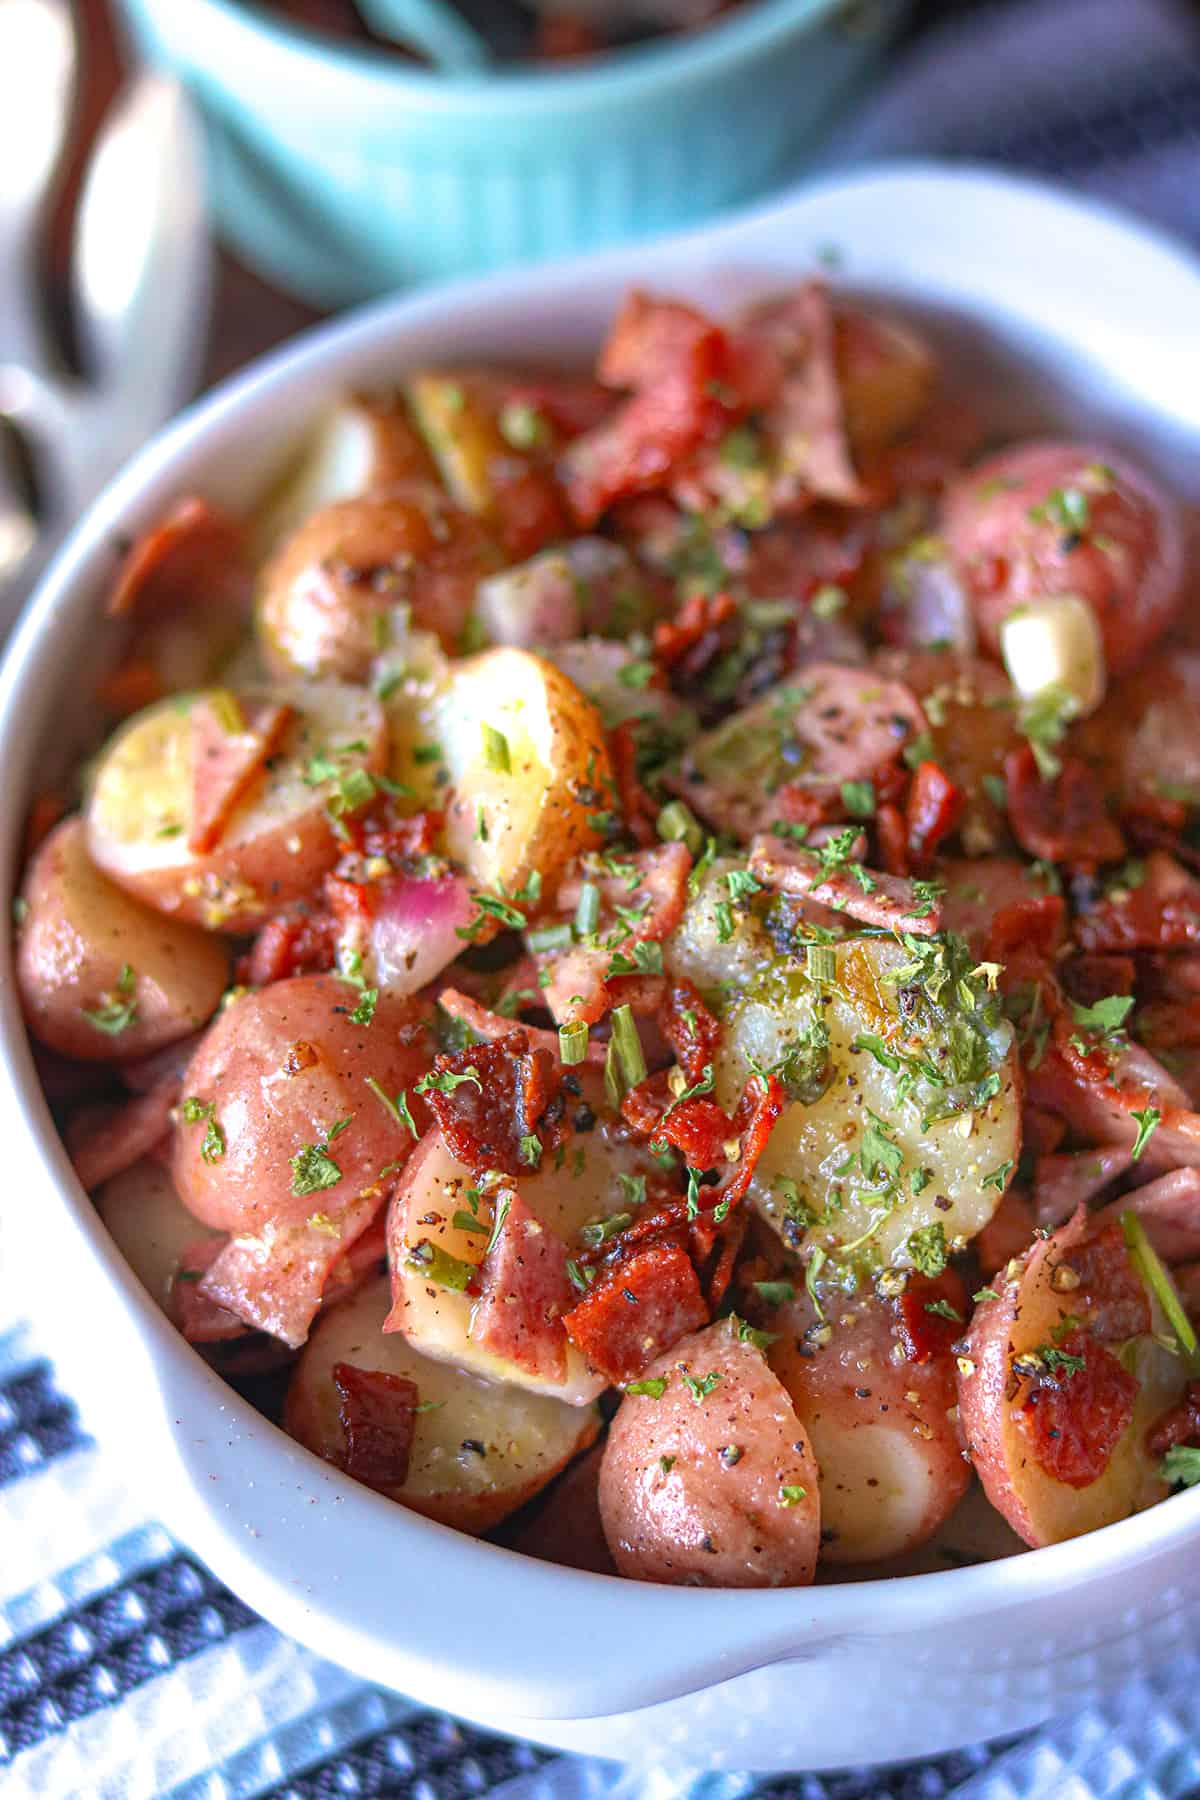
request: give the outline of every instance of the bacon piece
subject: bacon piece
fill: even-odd
[[[497,1170],[511,1178],[529,1170],[528,1140],[536,1139],[543,1151],[556,1147],[565,1134],[565,1106],[561,1091],[562,1067],[554,1057],[542,1048],[532,1048],[525,1028],[513,1028],[500,1040],[434,1058],[434,1076],[465,1077],[445,1091],[433,1086],[427,1096],[448,1152],[474,1172]]]
[[[1081,1005],[1088,1006],[1107,996],[1133,993],[1137,979],[1137,971],[1132,957],[1113,954],[1096,953],[1072,956],[1063,966],[1062,977],[1070,997]],[[1139,1031],[1144,1022],[1139,1015]]]
[[[748,1082],[731,1119],[715,1101],[704,1095],[673,1101],[664,1071],[647,1078],[623,1097],[622,1114],[628,1124],[657,1143],[668,1144],[678,1150],[690,1168],[703,1172],[722,1163],[733,1165],[733,1172],[720,1186],[700,1189],[699,1204],[709,1212],[719,1208],[725,1217],[744,1195],[772,1130],[786,1103],[785,1091],[775,1075],[756,1075]]]
[[[564,950],[539,953],[535,960],[549,978],[544,989],[544,1002],[559,1023],[594,1023],[607,1012],[614,999],[607,984],[614,963],[633,962],[634,945],[643,942],[662,942],[679,923],[686,905],[691,859],[685,845],[676,841],[639,852],[628,859],[637,879],[608,875],[595,879],[602,905],[597,930],[599,946],[574,945]],[[585,879],[577,874],[561,884],[554,903],[561,918],[574,916]],[[641,913],[632,924],[617,919],[616,908]]]
[[[1200,1382],[1194,1381],[1187,1385],[1182,1401],[1162,1415],[1147,1432],[1146,1443],[1148,1454],[1156,1460],[1164,1457],[1170,1449],[1181,1446],[1200,1448]]]
[[[1034,1155],[1050,1155],[1057,1151],[1066,1134],[1066,1127],[1062,1119],[1027,1101],[1022,1108],[1022,1146]]]
[[[1200,882],[1166,853],[1156,850],[1146,860],[1144,879],[1135,887],[1110,895],[1076,921],[1077,939],[1085,949],[1112,951],[1176,949],[1200,943]]]
[[[912,866],[919,871],[927,870],[940,843],[956,827],[967,797],[946,775],[936,762],[927,760],[920,763],[913,777],[906,805],[907,843]]]
[[[1034,1190],[1037,1225],[1055,1231],[1074,1214],[1079,1206],[1090,1202],[1133,1166],[1132,1157],[1127,1146],[1109,1145],[1080,1152],[1039,1156],[1035,1165]]]
[[[687,1252],[677,1245],[648,1243],[635,1248],[617,1263],[602,1270],[589,1290],[563,1318],[564,1329],[592,1367],[617,1384],[633,1380],[659,1355],[691,1331],[708,1322],[709,1310]]]
[[[76,1176],[89,1193],[116,1175],[124,1172],[163,1141],[171,1131],[172,1111],[180,1096],[180,1078],[170,1073],[151,1090],[114,1108],[92,1109],[74,1120],[66,1135]]]
[[[235,520],[194,495],[178,501],[160,521],[137,539],[121,564],[107,607],[110,618],[143,611],[149,614],[184,605],[208,608],[219,605],[248,609],[251,584],[242,529]]]
[[[579,523],[592,525],[615,500],[666,486],[676,466],[706,441],[716,441],[742,409],[739,396],[726,400],[731,363],[727,333],[687,305],[635,292],[628,297],[599,360],[599,375],[605,385],[631,390],[631,397],[606,421],[574,440],[562,460],[568,501]]]
[[[305,1342],[334,1267],[378,1215],[388,1196],[386,1184],[376,1183],[334,1211],[315,1211],[308,1219],[292,1225],[268,1222],[261,1235],[232,1237],[214,1261],[199,1286],[204,1296],[229,1310],[248,1325],[278,1338],[294,1350]]]
[[[1050,782],[1042,779],[1032,747],[1027,744],[1008,753],[1004,763],[1009,821],[1015,838],[1028,855],[1048,861],[1088,866],[1119,860],[1127,851],[1122,832],[1108,813],[1101,779],[1089,765],[1074,757],[1063,757],[1060,773]]]
[[[199,855],[211,851],[221,839],[234,810],[267,763],[295,714],[290,706],[260,701],[238,701],[230,694],[230,702],[243,713],[243,728],[231,730],[208,699],[201,699],[192,707],[192,807],[187,846]]]
[[[875,778],[897,761],[905,747],[928,729],[928,719],[914,691],[905,682],[884,679],[868,669],[834,663],[810,663],[802,671],[803,697],[795,718],[797,735],[812,751],[812,771],[836,783]]]
[[[657,841],[656,822],[659,808],[645,789],[637,770],[637,720],[624,720],[608,733],[608,745],[621,811],[629,835],[640,845],[648,847]]]
[[[275,915],[257,934],[249,951],[238,961],[235,977],[240,985],[261,987],[302,974],[329,972],[335,967],[338,922],[328,908],[308,902],[301,902]]]
[[[402,1488],[408,1477],[419,1395],[416,1383],[405,1377],[340,1362],[333,1366],[332,1379],[338,1398],[338,1416],[345,1438],[344,1470],[355,1479],[379,1488]]]
[[[1039,1465],[1054,1479],[1078,1489],[1091,1485],[1107,1468],[1115,1446],[1132,1419],[1139,1384],[1107,1349],[1086,1332],[1078,1330],[1070,1332],[1058,1348],[1066,1355],[1084,1358],[1084,1368],[1070,1372],[1049,1373],[1037,1381],[1012,1416],[1026,1436]]]
[[[886,802],[876,807],[875,830],[880,861],[887,874],[902,878],[908,877],[911,872],[908,847],[908,829],[904,815],[894,803]]]
[[[479,1002],[455,988],[443,988],[438,994],[438,1003],[449,1016],[462,1022],[479,1038],[494,1043],[511,1036],[514,1030],[514,1020],[489,1010]],[[561,1056],[558,1033],[522,1023],[519,1028],[525,1035],[531,1047],[557,1059]],[[603,1066],[607,1054],[606,1045],[598,1040],[589,1040],[584,1061],[594,1066]]]
[[[948,1355],[951,1346],[964,1330],[968,1312],[966,1287],[955,1270],[947,1269],[934,1279],[913,1273],[895,1304],[898,1317],[899,1337],[908,1359],[920,1365]],[[950,1318],[936,1308],[950,1308],[956,1317]]]
[[[1120,1222],[1108,1218],[1109,1208],[1089,1222],[1088,1235],[1062,1255],[1058,1268],[1071,1270],[1080,1279],[1078,1288],[1070,1291],[1070,1311],[1083,1317],[1089,1337],[1105,1343],[1119,1343],[1150,1331],[1152,1323],[1150,1303],[1142,1281],[1130,1259]],[[1182,1171],[1190,1177],[1195,1171]]]
[[[737,603],[729,593],[721,592],[716,594],[694,593],[687,595],[673,618],[655,623],[653,639],[654,657],[661,667],[671,670],[699,647],[704,646],[707,650],[700,663],[706,662],[719,646],[721,628],[738,615]]]
[[[480,1294],[471,1315],[470,1336],[473,1342],[543,1381],[561,1383],[566,1373],[566,1339],[561,1320],[576,1298],[567,1270],[567,1247],[559,1235],[540,1222],[515,1190],[500,1189],[496,1196],[497,1215],[503,1221],[476,1277]]]
[[[706,1007],[694,983],[684,977],[670,984],[659,1018],[664,1034],[690,1085],[701,1079],[705,1066],[712,1063],[722,1035],[722,1025]]]
[[[751,872],[765,885],[778,892],[801,897],[806,896],[845,915],[868,924],[921,936],[933,936],[941,927],[941,906],[936,898],[920,901],[911,881],[879,871],[861,870],[862,880],[844,865],[823,876],[819,860],[814,854],[766,833],[752,839],[749,860]]]
[[[229,1241],[222,1234],[196,1240],[184,1249],[172,1286],[172,1298],[182,1334],[188,1342],[195,1344],[226,1342],[247,1335],[248,1328],[242,1319],[210,1298],[199,1286],[200,1279]]]
[[[563,439],[573,438],[600,425],[612,411],[615,405],[613,393],[587,375],[555,375],[522,377],[516,380],[506,396],[504,405],[528,408],[547,420]]]

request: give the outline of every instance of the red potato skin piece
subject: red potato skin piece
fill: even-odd
[[[1051,781],[1042,780],[1032,748],[1026,745],[1005,757],[1005,775],[1009,821],[1019,843],[1031,856],[1053,862],[1089,866],[1118,860],[1125,855],[1126,844],[1118,825],[1108,816],[1103,786],[1096,772],[1078,758],[1063,757],[1060,773]]]
[[[544,1381],[562,1383],[566,1372],[566,1341],[562,1321],[576,1296],[567,1271],[567,1247],[557,1233],[540,1223],[516,1191],[501,1189],[494,1200],[504,1217],[495,1242],[489,1249],[471,1287],[479,1292],[471,1317],[471,1338],[476,1344]]]
[[[338,1415],[346,1440],[344,1471],[352,1477],[374,1487],[401,1487],[407,1482],[419,1395],[414,1381],[383,1371],[362,1369],[344,1362],[335,1364],[331,1375],[338,1395]]]
[[[614,1266],[605,1269],[563,1320],[566,1331],[591,1366],[619,1385],[635,1379],[661,1354],[686,1334],[708,1323],[709,1311],[687,1253],[677,1245],[650,1243],[635,1249]]]
[[[89,1193],[132,1166],[166,1140],[171,1130],[172,1110],[179,1100],[181,1083],[178,1075],[168,1075],[147,1093],[137,1095],[113,1111],[105,1107],[102,1114],[82,1118],[68,1131],[68,1145],[77,1178]]]

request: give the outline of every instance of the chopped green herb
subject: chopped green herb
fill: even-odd
[[[753,1282],[753,1286],[766,1305],[779,1306],[792,1300],[795,1295],[795,1288],[792,1282],[785,1280],[766,1280]]]
[[[1014,1159],[1009,1159],[994,1167],[981,1181],[981,1188],[995,1188],[998,1192],[1003,1193],[1007,1185],[1009,1177],[1014,1167]]]
[[[292,1172],[291,1190],[295,1195],[304,1196],[331,1188],[342,1179],[342,1170],[329,1154],[327,1141],[337,1134],[332,1128],[326,1142],[304,1145],[290,1160]]]
[[[482,722],[481,729],[483,756],[486,768],[493,773],[512,774],[511,756],[508,741],[505,735],[487,722]]]
[[[698,856],[704,844],[703,829],[689,807],[683,801],[673,800],[663,807],[656,821],[657,834],[664,842],[681,841],[694,857]]]
[[[456,1292],[465,1292],[475,1272],[475,1265],[454,1256],[428,1239],[422,1239],[415,1245],[410,1245],[405,1260],[406,1266],[434,1284]]]
[[[720,1372],[712,1372],[700,1378],[693,1377],[687,1369],[681,1369],[681,1379],[695,1403],[699,1404],[711,1394],[722,1379]]]
[[[789,1507],[800,1504],[806,1497],[807,1490],[804,1486],[795,1484],[781,1484],[779,1491],[779,1505]]]
[[[585,1061],[589,1042],[589,1026],[581,1021],[577,1021],[559,1027],[559,1040],[560,1058],[563,1064],[569,1066],[581,1064]]]
[[[1160,1477],[1169,1484],[1189,1487],[1200,1484],[1200,1448],[1188,1445],[1177,1445],[1168,1449],[1160,1465]]]
[[[1133,1160],[1139,1160],[1161,1120],[1161,1111],[1153,1106],[1144,1109],[1132,1111],[1130,1116],[1137,1122],[1138,1129],[1136,1138],[1131,1150]]]
[[[926,1312],[940,1317],[954,1323],[963,1323],[962,1316],[948,1300],[940,1297],[932,1302],[925,1302],[924,1308]]]
[[[433,1091],[445,1094],[451,1093],[463,1084],[471,1082],[483,1093],[483,1085],[477,1068],[473,1065],[469,1065],[461,1072],[431,1070],[416,1083],[414,1091],[420,1095]]]
[[[876,797],[874,785],[869,779],[859,781],[846,781],[841,784],[841,798],[846,811],[850,817],[865,820],[873,817],[876,809]]]
[[[944,1228],[940,1221],[935,1221],[912,1232],[907,1241],[907,1252],[910,1260],[919,1273],[930,1278],[936,1278],[943,1273],[947,1265],[947,1248]]]
[[[380,991],[376,988],[364,988],[357,1005],[348,1015],[349,1021],[354,1024],[369,1025],[374,1017]]]
[[[127,962],[122,968],[114,990],[101,996],[101,1005],[96,1009],[81,1009],[83,1018],[95,1029],[108,1036],[117,1036],[131,1027],[137,1020],[137,1005],[134,996],[137,975]]]
[[[1198,1352],[1197,1336],[1169,1272],[1151,1243],[1140,1218],[1130,1209],[1121,1214],[1122,1229],[1130,1259],[1145,1285],[1157,1301],[1189,1362],[1196,1368]]]
[[[990,1300],[995,1300],[999,1298],[997,1291],[992,1286],[985,1286],[973,1292],[972,1301],[977,1304]]]
[[[628,1383],[624,1391],[629,1395],[650,1398],[656,1400],[660,1399],[667,1388],[668,1382],[668,1377],[645,1378]]]

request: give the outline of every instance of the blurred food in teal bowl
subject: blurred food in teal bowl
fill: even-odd
[[[144,56],[179,73],[199,103],[208,132],[217,223],[241,256],[267,277],[320,306],[339,306],[412,284],[647,236],[702,220],[767,192],[791,173],[877,57],[909,0],[747,0],[703,29],[564,63],[507,62],[483,71],[442,73],[383,49],[332,38],[244,0],[120,0],[135,41]]]

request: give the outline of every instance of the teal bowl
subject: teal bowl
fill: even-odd
[[[705,30],[566,66],[511,65],[484,74],[450,75],[412,66],[383,52],[336,43],[237,0],[120,0],[134,43],[149,61],[177,73],[198,102],[207,132],[214,203],[219,226],[240,255],[267,278],[320,306],[342,306],[402,287],[653,235],[722,213],[772,189],[793,174],[878,56],[909,0],[756,0]]]

